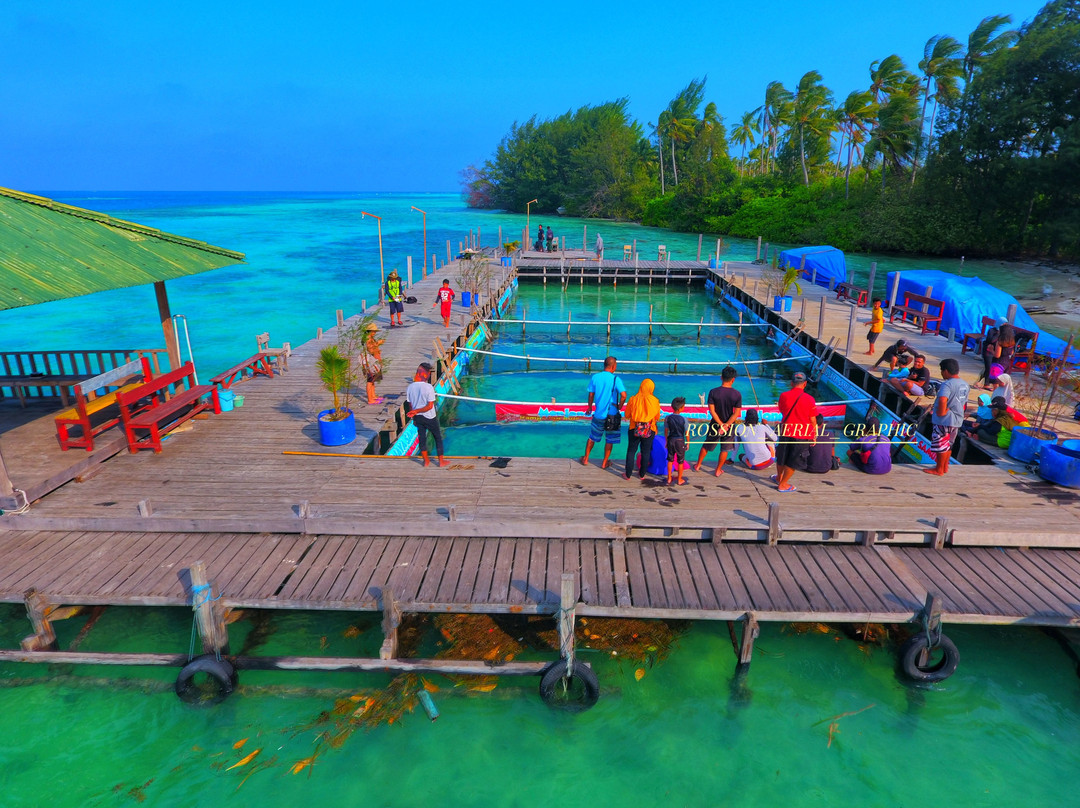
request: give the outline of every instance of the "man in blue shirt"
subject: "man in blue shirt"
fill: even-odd
[[[612,430],[605,428],[605,421],[608,417],[620,413],[625,403],[627,394],[622,382],[615,374],[616,368],[616,357],[608,356],[604,362],[604,370],[594,375],[588,384],[588,402],[586,408],[586,414],[591,416],[589,436],[581,463],[587,465],[590,453],[595,443],[604,438],[606,442],[601,468],[607,468],[613,446],[621,441],[621,426]]]
[[[969,395],[969,385],[959,377],[959,362],[952,357],[941,360],[940,367],[944,381],[939,384],[932,415],[932,430],[931,449],[935,456],[935,469],[923,469],[927,473],[941,476],[947,474],[952,448],[964,419],[965,409]]]

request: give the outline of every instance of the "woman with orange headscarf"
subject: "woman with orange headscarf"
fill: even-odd
[[[657,423],[661,415],[659,399],[653,394],[654,384],[651,379],[646,379],[641,382],[638,393],[627,401],[625,413],[628,424],[628,447],[624,475],[625,479],[631,479],[633,471],[635,456],[640,446],[641,453],[640,479],[644,479],[650,463],[653,440],[656,434]]]

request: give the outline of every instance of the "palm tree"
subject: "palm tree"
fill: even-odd
[[[657,140],[657,145],[661,191],[661,195],[664,195],[666,191],[665,184],[664,167],[663,144],[663,133],[667,124],[667,112],[663,111],[660,115],[656,124],[648,123],[651,133]]]
[[[697,112],[704,98],[706,78],[694,79],[673,98],[665,111],[666,119],[662,124],[658,119],[658,125],[663,125],[663,134],[669,138],[671,152],[673,177],[676,185],[678,185],[675,142],[686,143],[693,137],[697,121]]]
[[[919,156],[924,138],[925,112],[931,95],[952,98],[955,94],[956,79],[963,74],[963,45],[953,37],[944,35],[935,35],[928,40],[924,48],[924,58],[918,63],[926,82],[923,92],[923,102],[919,125],[912,175],[912,184],[917,173]],[[935,84],[935,91],[931,93],[931,83]]]
[[[906,77],[910,75],[901,57],[893,54],[883,59],[872,63],[870,69],[871,83],[869,90],[875,103],[880,105],[885,97],[894,93],[904,84]]]
[[[790,121],[791,112],[792,94],[778,81],[772,81],[767,85],[765,95],[765,103],[751,114],[760,115],[759,129],[763,136],[762,169],[763,174],[768,171],[770,155],[775,155],[777,146],[779,129]]]
[[[849,194],[849,179],[854,153],[858,145],[866,141],[870,129],[876,121],[878,106],[875,102],[871,91],[854,91],[848,95],[843,104],[838,110],[841,130],[846,134],[848,143],[847,165],[845,172],[845,199]]]
[[[890,96],[886,104],[880,107],[877,114],[877,124],[867,146],[865,156],[867,160],[880,153],[882,160],[882,187],[885,188],[887,168],[891,166],[894,170],[902,170],[905,162],[910,159],[916,146],[918,129],[916,120],[918,108],[917,100],[906,92],[899,92]]]
[[[1015,30],[1000,30],[1012,23],[1011,15],[992,15],[984,18],[969,36],[967,50],[963,60],[964,93],[965,97],[977,70],[985,61],[998,52],[1013,47],[1019,38],[1019,32]],[[964,125],[965,105],[961,104],[957,127],[961,131]]]
[[[740,159],[740,176],[742,176],[745,165],[747,146],[753,147],[756,141],[755,135],[760,132],[760,126],[755,117],[755,111],[743,113],[740,124],[731,133],[732,142],[743,147]]]
[[[831,91],[821,83],[822,77],[818,71],[810,70],[800,79],[793,99],[792,112],[792,128],[798,132],[800,161],[804,178],[804,184],[809,187],[809,178],[806,157],[805,142],[807,134],[825,136],[831,128],[828,105],[833,101]]]

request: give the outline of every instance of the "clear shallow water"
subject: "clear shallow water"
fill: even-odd
[[[594,710],[572,717],[550,713],[536,696],[536,680],[501,683],[492,693],[465,693],[445,681],[435,699],[443,716],[434,724],[415,714],[392,726],[356,734],[297,776],[287,767],[313,753],[315,731],[292,732],[332,706],[334,696],[386,684],[385,675],[244,673],[241,693],[214,710],[191,710],[170,692],[175,670],[0,665],[0,806],[110,806],[224,803],[236,805],[507,806],[565,805],[921,806],[930,801],[967,806],[1072,805],[1080,766],[1080,690],[1075,659],[1039,630],[948,626],[962,656],[959,673],[934,689],[912,689],[895,681],[892,651],[868,649],[833,634],[796,634],[765,624],[744,691],[730,690],[734,658],[724,624],[696,623],[664,662],[636,681],[636,665],[590,652],[605,692]],[[420,215],[409,211],[412,203],[428,211],[429,250],[445,258],[445,242],[479,225],[489,245],[498,226],[521,231],[522,216],[466,211],[455,195],[51,194],[56,198],[248,253],[248,263],[168,284],[174,311],[190,318],[196,359],[209,371],[252,353],[255,332],[269,329],[274,342],[306,340],[333,321],[335,308],[353,311],[377,293],[379,259],[373,221],[359,219],[359,209],[382,215],[386,265],[403,267],[406,252],[420,256]],[[125,290],[0,314],[0,342],[5,350],[92,346],[87,332],[100,347],[161,344],[152,289]],[[373,619],[329,613],[299,613],[276,617],[277,630],[258,653],[376,654],[380,638]],[[81,647],[86,650],[186,652],[190,636],[190,613],[179,609],[108,611]],[[638,236],[640,249],[663,242],[678,256],[693,257],[698,239],[635,226],[590,222],[611,246]],[[13,649],[30,628],[21,607],[0,605],[0,646]],[[950,268],[945,260],[879,257],[879,275],[892,268]],[[223,770],[255,747],[270,768]],[[73,639],[83,619],[57,623],[62,648]],[[732,240],[730,258],[753,258],[753,243]],[[242,645],[248,622],[230,625],[234,648]],[[581,222],[558,219],[552,227],[580,233]],[[829,743],[830,717],[864,710],[836,721],[839,731]],[[368,628],[355,640],[343,636],[350,623]],[[980,268],[981,277],[1008,289],[1004,270],[999,281]],[[581,443],[580,425],[571,425],[575,447]]]

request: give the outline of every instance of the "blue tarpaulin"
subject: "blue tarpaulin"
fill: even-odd
[[[915,270],[901,272],[895,303],[902,306],[905,292],[925,295],[927,287],[931,289],[929,296],[945,303],[941,327],[942,335],[952,328],[957,340],[962,339],[964,334],[981,332],[983,317],[1006,318],[1010,305],[1017,305],[1017,312],[1014,324],[1019,328],[1039,333],[1036,351],[1059,359],[1067,346],[1065,341],[1041,329],[1013,296],[975,277],[965,277],[937,270]],[[887,280],[887,288],[891,294],[895,273],[889,272]],[[1080,352],[1073,350],[1070,357],[1071,361],[1080,361]]]
[[[815,277],[815,284],[828,287],[831,281],[838,283],[847,281],[846,263],[844,253],[839,249],[829,246],[811,246],[791,249],[780,252],[779,268],[799,267],[805,257],[804,274],[806,278]]]

